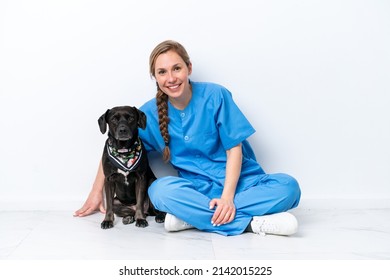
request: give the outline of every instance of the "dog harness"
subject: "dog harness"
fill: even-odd
[[[117,149],[111,145],[109,140],[106,145],[109,158],[112,163],[118,168],[126,172],[130,172],[134,170],[138,165],[143,154],[142,151],[142,146],[139,137],[132,146],[128,149]]]

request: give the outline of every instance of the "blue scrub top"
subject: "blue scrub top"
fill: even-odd
[[[237,191],[243,190],[257,184],[260,176],[264,171],[257,162],[252,149],[246,139],[256,131],[234,102],[231,93],[225,88],[217,84],[191,81],[192,89],[192,99],[184,110],[175,109],[169,101],[168,114],[170,121],[168,128],[170,139],[171,163],[178,172],[178,176],[191,180],[206,180],[223,187],[226,168],[226,151],[241,143],[243,148],[243,161],[241,175],[237,187]],[[160,134],[156,101],[155,97],[139,108],[147,115],[147,125],[145,130],[139,130],[141,138],[147,150],[162,152],[165,146],[164,140]]]

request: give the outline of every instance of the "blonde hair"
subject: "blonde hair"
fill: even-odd
[[[157,89],[156,98],[156,102],[158,110],[159,126],[160,132],[163,138],[165,143],[165,147],[163,151],[163,158],[166,163],[170,160],[170,147],[169,149],[170,138],[168,130],[169,119],[168,114],[168,96],[161,90],[156,81]],[[191,64],[190,59],[188,54],[184,47],[179,43],[175,41],[171,40],[166,40],[157,45],[151,53],[149,60],[149,69],[151,77],[155,77],[155,64],[158,56],[169,51],[173,51],[179,55],[183,60],[188,68]]]

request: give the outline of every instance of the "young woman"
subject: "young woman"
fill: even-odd
[[[154,206],[161,211],[167,212],[164,228],[169,231],[177,231],[192,228],[224,235],[236,235],[248,231],[260,234],[290,235],[296,233],[298,225],[296,218],[286,211],[297,206],[300,198],[300,189],[296,180],[287,174],[266,174],[256,161],[254,153],[246,139],[255,132],[253,128],[234,102],[231,93],[225,88],[216,84],[190,81],[189,77],[192,72],[192,65],[184,47],[177,42],[168,40],[157,45],[150,55],[150,74],[155,78],[157,86],[156,98],[149,101],[140,108],[147,116],[147,128],[138,132],[148,151],[160,151],[165,161],[169,161],[178,172],[178,177],[170,176],[157,179],[149,188],[149,195]],[[76,217],[88,215],[98,209],[103,212],[102,195],[104,176],[100,165],[92,190],[84,206],[75,213]]]

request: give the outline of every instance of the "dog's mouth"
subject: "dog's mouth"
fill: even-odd
[[[132,138],[129,136],[119,136],[115,138],[119,141],[128,141]]]

